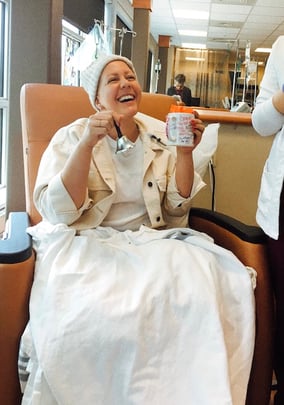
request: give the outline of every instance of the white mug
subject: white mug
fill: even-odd
[[[195,117],[194,114],[190,113],[176,112],[167,114],[166,127],[166,133],[168,140],[168,145],[183,146],[194,146],[194,134],[192,130],[191,119]]]

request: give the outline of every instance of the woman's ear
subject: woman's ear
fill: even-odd
[[[100,112],[101,106],[101,105],[97,96],[95,100],[95,105]]]

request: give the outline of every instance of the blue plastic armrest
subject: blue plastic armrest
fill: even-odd
[[[31,257],[32,253],[32,241],[30,235],[26,231],[29,225],[29,215],[25,212],[10,212],[6,225],[6,228],[3,237],[0,241],[0,264],[10,264],[22,262],[26,260]]]

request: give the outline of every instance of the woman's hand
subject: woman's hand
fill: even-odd
[[[112,111],[108,111],[104,110],[105,111],[98,112],[94,114],[89,117],[87,125],[82,138],[82,142],[88,145],[91,149],[103,138],[108,134],[116,139],[117,135],[116,130],[114,124],[114,114]]]
[[[200,143],[205,127],[203,123],[198,117],[198,113],[195,113],[195,118],[191,120],[191,123],[194,135],[194,144],[193,149]]]
[[[194,111],[195,116],[196,117],[191,119],[192,131],[194,135],[193,140],[193,144],[192,146],[188,146],[180,147],[182,146],[177,146],[177,153],[187,154],[192,153],[192,152],[200,142],[202,138],[203,133],[205,129],[205,127],[203,123],[198,117],[198,113]]]
[[[65,187],[75,204],[77,208],[81,207],[85,199],[88,180],[88,176],[90,167],[90,163],[94,146],[103,138],[108,134],[116,140],[117,134],[114,124],[114,118],[119,125],[121,117],[111,111],[102,111],[90,116],[81,140],[73,151],[66,163],[61,175],[62,180]]]

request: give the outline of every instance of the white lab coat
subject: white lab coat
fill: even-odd
[[[284,122],[284,115],[278,112],[272,104],[272,95],[281,89],[284,83],[284,36],[280,36],[273,45],[272,51],[269,57],[263,78],[261,83],[259,95],[256,100],[256,105],[252,115],[252,122],[255,129],[261,136],[267,136],[276,134],[267,160],[264,167],[262,176],[261,185],[258,201],[258,207],[256,217],[257,222],[267,235],[277,240],[279,233],[279,206],[284,174],[284,132],[283,128]]]

